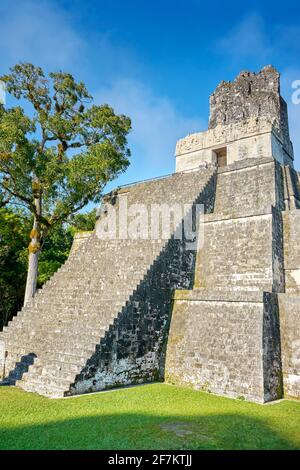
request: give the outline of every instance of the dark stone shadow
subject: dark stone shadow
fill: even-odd
[[[0,382],[0,386],[11,386],[15,385],[16,381],[21,380],[24,374],[24,373],[28,372],[29,366],[33,364],[35,359],[37,356],[33,353],[29,353],[29,354],[22,356],[20,361],[15,364],[15,368],[9,371],[9,374]]]

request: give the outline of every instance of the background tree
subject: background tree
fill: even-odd
[[[42,69],[27,63],[21,63],[10,69],[10,73],[0,78],[6,85],[6,90],[17,99],[24,99],[32,105],[32,115],[26,115],[21,107],[6,109],[0,104],[0,202],[12,204],[21,204],[33,215],[33,225],[30,234],[28,269],[25,296],[25,303],[35,294],[38,274],[38,258],[49,232],[57,225],[65,221],[91,201],[95,203],[99,202],[104,186],[128,167],[130,154],[127,144],[127,135],[131,127],[130,119],[123,115],[116,115],[109,105],[96,106],[91,104],[92,98],[82,81],[78,84],[70,74],[60,72],[50,73],[47,78]]]
[[[31,222],[21,210],[13,211],[11,207],[0,208],[0,332],[2,328],[21,307],[23,302],[25,289],[27,266],[27,254],[28,236]]]
[[[70,217],[70,223],[71,224],[75,231],[90,231],[94,229],[96,221],[96,209],[92,209],[90,212],[82,213],[78,213]]]

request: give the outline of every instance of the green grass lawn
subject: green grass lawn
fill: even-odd
[[[144,386],[96,394],[57,400],[51,400],[10,387],[0,387],[0,449],[176,449],[300,449],[300,402],[286,400],[270,405],[261,405],[219,397],[190,389],[161,384],[153,384]]]

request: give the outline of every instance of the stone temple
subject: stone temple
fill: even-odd
[[[293,165],[294,156],[289,134],[287,105],[280,95],[280,75],[273,67],[268,66],[257,73],[243,72],[232,82],[221,82],[210,98],[210,117],[207,131],[189,135],[176,143],[176,172],[172,175],[119,188],[107,195],[94,232],[78,234],[75,238],[69,259],[0,334],[2,383],[10,384],[51,397],[59,397],[154,381],[161,381],[192,386],[200,390],[264,403],[284,396],[300,398],[300,198],[299,175]],[[203,243],[189,248],[185,238],[176,238],[172,232],[168,239],[126,238],[100,238],[97,229],[111,208],[118,208],[126,195],[127,206],[141,203],[150,208],[156,204],[189,204],[192,211],[196,204],[203,204]]]

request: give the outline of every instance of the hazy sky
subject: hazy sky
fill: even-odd
[[[122,175],[114,185],[135,181],[173,172],[175,167],[174,154],[176,140],[189,133],[206,129],[208,117],[208,97],[221,80],[232,80],[242,70],[259,71],[264,65],[273,64],[282,72],[282,93],[289,106],[291,133],[296,155],[296,167],[300,170],[300,106],[292,103],[292,82],[300,79],[300,42],[299,3],[291,0],[285,7],[277,8],[274,1],[251,2],[251,9],[248,2],[220,1],[205,2],[198,0],[152,0],[44,1],[0,0],[0,73],[6,72],[10,66],[20,61],[28,61],[41,66],[47,71],[60,70],[71,72],[79,80],[84,80],[98,103],[108,102],[119,112],[126,113],[132,118],[133,130],[129,138],[132,151],[132,163],[126,174]]]

